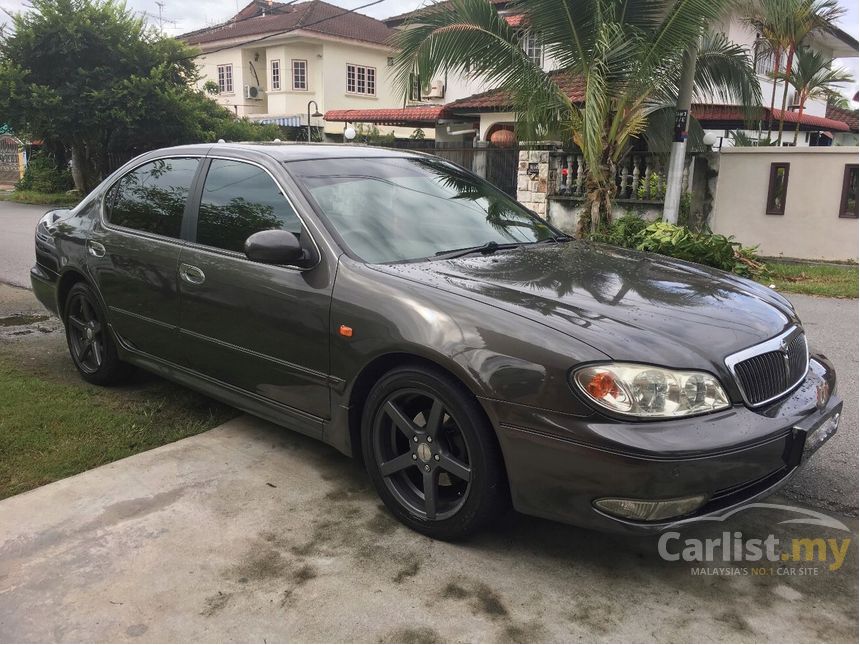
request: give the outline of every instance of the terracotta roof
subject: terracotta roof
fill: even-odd
[[[326,112],[324,117],[326,121],[371,123],[395,126],[400,125],[407,126],[423,124],[428,125],[435,125],[437,120],[447,115],[446,106],[421,106],[419,107],[409,107],[401,109],[372,109],[350,110],[331,110]]]
[[[506,111],[512,108],[509,94],[503,90],[496,89],[484,92],[460,99],[447,104],[446,107],[451,111],[467,112],[472,111],[482,112],[489,111]],[[581,102],[584,98],[584,86],[581,79],[565,72],[555,71],[550,74],[573,102]]]
[[[435,11],[447,8],[450,2],[445,1],[436,2],[428,6],[386,18],[384,21],[390,27],[398,26],[403,23],[430,11]],[[489,0],[493,5],[497,5],[502,10],[511,0]]]
[[[691,113],[698,121],[726,123],[724,122],[743,123],[747,117],[741,107],[730,105],[694,104]],[[819,129],[837,131],[848,131],[849,127],[844,121],[806,114],[800,115],[796,112],[786,111],[783,116],[784,122],[792,125],[800,121],[803,130]],[[753,114],[753,118],[768,119],[769,108],[761,107],[760,116]],[[771,112],[773,121],[779,121],[781,110],[775,109]]]
[[[344,9],[319,0],[312,0],[295,4],[273,3],[271,7],[266,3],[252,2],[241,10],[229,21],[220,25],[184,34],[178,38],[192,45],[215,42],[222,40],[262,35],[268,33],[299,29],[342,38],[386,45],[393,32],[383,22],[356,12],[348,12]]]
[[[848,125],[851,132],[858,133],[858,109],[848,110],[831,105],[827,105],[826,116],[828,118],[844,122]]]
[[[505,16],[505,20],[510,27],[516,28],[520,27],[524,22],[525,16],[521,14],[511,15]]]

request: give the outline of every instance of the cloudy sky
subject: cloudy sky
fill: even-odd
[[[165,18],[176,23],[165,23],[165,33],[175,35],[224,21],[236,13],[237,9],[246,4],[248,0],[163,0],[163,14]],[[431,3],[431,0],[385,0],[361,11],[378,19],[405,12]],[[841,28],[855,37],[859,35],[858,22],[860,15],[857,0],[840,0],[838,1],[847,10],[840,23]],[[155,0],[127,0],[127,5],[136,11],[145,12],[154,16],[158,15],[159,8]],[[20,11],[28,5],[27,0],[0,0],[0,8],[9,11]],[[373,0],[327,0],[333,4],[351,9],[367,4]],[[839,61],[850,70],[856,80],[860,75],[857,58]],[[858,90],[855,82],[853,89],[849,89],[846,93],[852,95]],[[0,23],[5,22],[8,17],[0,13]]]

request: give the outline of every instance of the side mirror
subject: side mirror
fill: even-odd
[[[245,241],[244,250],[247,257],[251,260],[262,263],[282,265],[299,265],[305,258],[305,253],[301,246],[299,239],[291,232],[276,229],[260,231],[252,235]]]

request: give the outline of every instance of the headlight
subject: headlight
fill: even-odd
[[[586,396],[600,406],[612,412],[633,416],[651,418],[670,418],[721,410],[730,406],[726,393],[715,377],[705,372],[679,371],[644,365],[620,363],[583,367],[573,374],[573,382]]]

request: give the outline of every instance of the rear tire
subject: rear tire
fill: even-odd
[[[128,374],[130,367],[119,359],[114,341],[107,323],[106,317],[92,288],[84,282],[78,282],[69,290],[63,312],[63,318],[70,355],[79,373],[84,380],[97,385],[111,385],[121,383]]]
[[[476,532],[504,513],[508,500],[508,488],[500,451],[492,429],[477,401],[458,383],[442,371],[418,366],[406,366],[389,371],[373,387],[365,404],[362,422],[362,450],[365,464],[379,495],[390,511],[405,525],[432,538],[443,540],[461,539]]]

